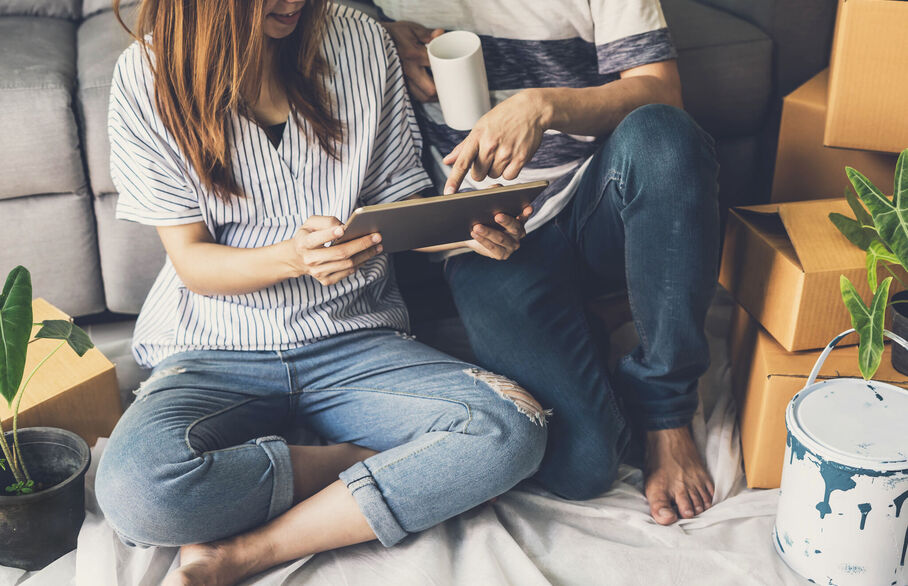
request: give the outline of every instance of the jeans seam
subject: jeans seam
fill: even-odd
[[[467,420],[464,424],[462,430],[456,433],[466,433],[468,427],[472,419],[472,411],[469,404],[453,399],[409,393],[384,389],[380,389],[359,387],[330,387],[319,389],[303,389],[299,391],[295,391],[291,394],[298,395],[304,393],[334,392],[337,391],[355,391],[376,393],[430,400],[435,401],[439,401],[456,405],[463,407],[467,414]]]
[[[241,406],[245,405],[258,399],[258,397],[253,397],[239,401],[217,411],[205,415],[191,422],[186,428],[184,432],[184,440],[191,453],[196,457],[209,452],[200,453],[192,447],[189,436],[193,428],[200,423],[204,421],[217,416]]]
[[[393,461],[384,464],[378,468],[370,471],[374,480],[374,475],[383,470],[419,454],[428,449],[437,446],[437,444],[450,438],[449,431],[448,435],[444,435],[429,444],[426,445],[415,451],[408,453]],[[457,433],[464,433],[462,432],[454,432]]]

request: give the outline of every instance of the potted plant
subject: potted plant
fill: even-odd
[[[18,429],[18,416],[22,398],[36,372],[57,352],[67,345],[81,357],[94,345],[84,331],[68,320],[48,320],[33,324],[31,277],[24,267],[18,266],[10,272],[0,295],[0,394],[13,412],[12,430],[6,431],[0,426],[0,565],[36,571],[74,548],[84,517],[84,477],[90,461],[90,451],[85,441],[71,431],[47,427]],[[25,375],[26,357],[30,344],[39,338],[61,341]],[[32,338],[32,332],[35,327],[39,328]]]
[[[845,169],[854,191],[846,191],[846,198],[856,217],[852,218],[836,213],[830,214],[830,219],[844,236],[866,253],[867,278],[873,297],[869,305],[864,302],[851,282],[843,275],[840,280],[843,300],[851,316],[853,326],[860,336],[859,365],[863,377],[868,380],[875,374],[881,361],[884,340],[883,327],[892,281],[896,280],[901,288],[891,301],[895,313],[893,331],[903,338],[908,338],[908,288],[896,272],[892,271],[890,264],[896,264],[908,271],[908,148],[898,156],[892,198],[887,196],[861,173],[850,167]],[[908,374],[908,353],[896,343],[893,348],[893,366],[901,372]],[[878,278],[880,262],[890,275],[880,282]]]

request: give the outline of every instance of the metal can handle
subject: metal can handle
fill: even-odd
[[[807,380],[805,387],[814,384],[823,364],[830,353],[841,340],[848,335],[857,332],[852,328],[836,336],[826,347],[820,355]],[[883,330],[884,335],[900,345],[908,352],[908,341],[888,330]]]

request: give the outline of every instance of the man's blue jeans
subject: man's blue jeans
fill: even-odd
[[[381,543],[391,546],[410,533],[421,531],[506,491],[537,470],[545,444],[544,414],[526,393],[510,381],[457,360],[391,330],[362,330],[325,339],[287,351],[188,351],[171,356],[157,366],[115,428],[99,463],[95,485],[98,502],[108,521],[127,544],[173,546],[211,541],[248,531],[291,508],[294,488],[289,447],[284,437],[302,427],[333,443],[351,442],[380,452],[340,474]]]
[[[516,381],[554,412],[550,419],[548,447],[536,479],[555,494],[574,499],[590,498],[610,488],[630,436],[625,402],[642,429],[653,430],[687,426],[697,406],[696,381],[708,366],[709,354],[704,332],[705,314],[714,294],[718,256],[717,166],[712,138],[681,110],[660,104],[637,108],[625,118],[599,149],[570,204],[555,217],[523,239],[521,248],[504,263],[469,253],[448,259],[444,271],[480,365]],[[587,301],[626,286],[640,343],[609,376],[602,348],[584,308]]]

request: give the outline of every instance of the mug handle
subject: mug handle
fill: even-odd
[[[836,336],[826,347],[820,355],[807,380],[805,387],[814,384],[823,364],[830,353],[841,340],[848,335],[857,332],[852,328]],[[884,335],[900,345],[908,352],[908,341],[888,330],[883,330]]]

